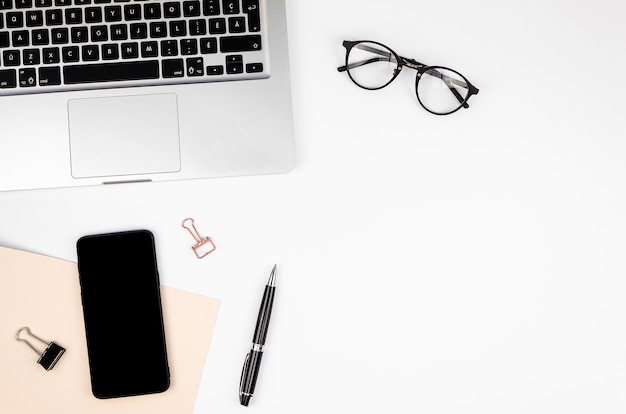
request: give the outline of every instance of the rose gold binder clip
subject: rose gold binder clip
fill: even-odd
[[[192,249],[196,255],[199,259],[204,257],[215,250],[216,246],[209,237],[201,237],[196,229],[194,225],[194,220],[191,218],[186,218],[182,223],[183,227],[188,230],[196,242],[196,244],[192,246]]]

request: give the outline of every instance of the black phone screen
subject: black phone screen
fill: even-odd
[[[98,398],[110,398],[164,392],[169,386],[169,376],[154,239],[152,233],[146,230],[86,236],[77,241],[78,266],[87,343],[92,392]]]

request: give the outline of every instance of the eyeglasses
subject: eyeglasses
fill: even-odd
[[[347,71],[350,78],[359,87],[370,90],[375,90],[383,88],[391,83],[398,75],[404,66],[417,70],[415,85],[417,98],[422,107],[433,114],[442,115],[450,114],[462,108],[469,108],[468,101],[471,96],[476,94],[480,91],[457,71],[441,66],[429,66],[411,59],[400,56],[383,44],[371,41],[344,41],[343,45],[346,49],[346,64],[338,68],[339,72]]]

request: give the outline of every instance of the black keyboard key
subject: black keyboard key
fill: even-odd
[[[65,84],[91,83],[98,82],[125,81],[147,79],[159,79],[159,64],[157,60],[150,60],[148,61],[129,62],[80,65],[70,65],[63,68]]]
[[[16,73],[16,69],[9,69],[7,70],[0,70],[0,89],[17,88]]]
[[[67,46],[69,47],[64,47],[62,48],[62,52],[63,62],[65,63],[69,63],[78,62],[80,57],[79,54],[79,50],[78,46]]]
[[[9,32],[0,32],[0,48],[6,48],[10,46],[10,36]]]
[[[261,63],[249,63],[251,64],[246,64],[246,72],[249,73],[254,73],[263,72],[263,64]]]
[[[148,33],[147,24],[145,23],[134,23],[130,25],[130,35],[131,39],[145,39],[148,37]]]
[[[19,66],[21,61],[20,56],[20,51],[18,50],[5,50],[7,51],[3,51],[3,62],[4,66],[8,67],[15,66]]]
[[[200,16],[200,2],[196,0],[197,1],[187,1],[183,2],[183,15],[186,17],[195,17]]]
[[[226,14],[238,14],[239,12],[239,0],[223,0],[223,13]]]
[[[237,62],[226,63],[226,70],[227,74],[239,74],[243,73],[243,63]]]
[[[34,87],[36,84],[36,68],[25,68],[19,70],[18,73],[19,79],[19,83],[20,87]]]
[[[122,20],[122,10],[121,6],[108,6],[104,8],[105,21],[108,22],[118,22]]]
[[[172,37],[178,37],[185,36],[187,35],[186,22],[183,20],[178,20],[174,21],[169,21],[170,35]]]
[[[142,58],[157,57],[158,57],[158,45],[156,41],[148,41],[146,42],[142,42],[141,45],[141,54]]]
[[[0,0],[0,10],[7,10],[12,8],[13,7],[13,3],[12,0]]]
[[[207,33],[207,29],[206,20],[202,19],[195,19],[189,21],[189,31],[190,35],[195,36],[206,35]]]
[[[204,76],[204,67],[203,58],[187,58],[186,61],[187,71],[187,75],[191,77]]]
[[[160,4],[158,3],[147,3],[145,4],[144,5],[144,18],[147,19],[160,19],[161,17],[161,11]]]
[[[91,0],[74,0],[74,4],[77,5],[84,5],[91,4]]]
[[[88,41],[88,28],[84,26],[80,27],[72,27],[71,30],[71,37],[72,43],[83,43]]]
[[[43,25],[43,12],[40,10],[36,10],[34,11],[30,11],[26,12],[26,26],[29,27],[39,27]]]
[[[209,19],[209,33],[214,34],[225,34],[226,32],[226,20],[223,18],[211,18],[213,19]]]
[[[220,13],[220,8],[219,1],[221,0],[203,0],[203,15],[206,16],[215,15],[219,15]]]
[[[32,44],[37,46],[44,45],[48,45],[49,43],[49,33],[47,29],[41,29],[37,30],[33,30],[32,33]]]
[[[196,0],[192,1],[187,1],[183,2],[183,16],[188,17],[195,17],[200,16],[200,2]]]
[[[22,12],[10,12],[6,13],[6,27],[9,28],[20,28],[24,26],[24,16]]]
[[[62,20],[63,15],[62,10],[58,9],[53,9],[49,10],[46,10],[45,14],[46,18],[46,25],[51,26],[57,25],[61,25],[63,22],[63,18]]]
[[[124,24],[116,24],[118,25],[114,25],[110,26],[110,32],[111,40],[127,40],[128,38],[128,28],[129,27]]]
[[[221,52],[226,53],[238,52],[251,51],[257,51],[262,49],[261,36],[257,35],[248,35],[246,36],[236,36],[224,37],[220,38],[220,48]]]
[[[4,18],[2,13],[0,13],[0,29],[4,29]]]
[[[26,65],[38,65],[40,62],[40,53],[39,49],[24,49],[23,52],[23,64]]]
[[[150,25],[150,37],[155,38],[167,37],[167,26],[165,22],[151,22]]]
[[[181,16],[181,10],[180,3],[176,2],[166,2],[163,6],[164,12],[164,16],[167,18],[177,18]]]
[[[245,23],[245,19],[242,17],[231,17],[228,19],[229,31],[231,33],[242,33],[246,31]]]
[[[52,47],[50,48],[43,48],[42,52],[43,56],[42,55],[43,63],[46,64],[56,64],[60,62],[60,51],[58,47]]]
[[[85,9],[85,22],[88,23],[98,23],[102,22],[102,9],[98,7],[89,7]]]
[[[124,8],[124,12],[125,20],[127,21],[140,20],[141,18],[141,5],[137,4],[133,4],[129,5],[125,5]]]
[[[232,63],[237,62],[242,63],[243,61],[243,55],[230,55],[225,57],[225,59],[227,63]]]
[[[163,40],[165,41],[161,41],[161,56],[177,56],[178,54],[178,44],[176,40]]]
[[[51,30],[51,39],[53,44],[65,44],[69,43],[69,33],[67,28],[56,28]]]
[[[218,51],[217,43],[217,39],[215,38],[204,38],[200,39],[200,50],[201,54],[208,54],[217,53]]]
[[[66,9],[65,12],[65,19],[67,24],[82,24],[83,20],[83,18],[82,9],[76,8],[72,8],[70,9]]]
[[[198,54],[198,46],[197,39],[183,39],[181,40],[180,41],[180,46],[181,54],[184,55],[194,55]]]
[[[164,78],[168,78],[183,77],[185,72],[184,69],[184,64],[183,59],[167,59],[162,61],[162,72]]]
[[[39,67],[39,86],[61,85],[60,67]]]
[[[117,60],[119,57],[119,48],[117,44],[106,44],[102,45],[102,59],[105,60]]]
[[[242,0],[242,12],[246,14],[254,13],[255,12],[259,13],[259,0]]]
[[[227,56],[226,59],[226,72],[230,75],[234,75],[236,74],[243,73],[243,61],[229,61]]]
[[[222,75],[224,72],[224,67],[220,65],[216,65],[212,66],[207,66],[206,71],[207,75]]]
[[[63,6],[68,6],[72,4],[71,0],[55,0],[54,4],[58,7]]]
[[[97,45],[84,45],[81,50],[82,54],[82,60],[85,61],[95,61],[99,60],[99,49]]]
[[[107,26],[102,25],[100,26],[92,26],[91,29],[91,41],[94,42],[108,41],[108,30]]]
[[[134,42],[130,43],[122,43],[121,46],[121,51],[122,59],[137,59],[139,56],[139,44]]]
[[[52,5],[52,0],[35,0],[35,6],[38,7],[51,7]]]
[[[15,7],[18,8],[31,8],[32,6],[32,0],[15,0]]]
[[[227,74],[239,74],[243,73],[243,55],[231,55],[226,57],[226,70]]]
[[[18,31],[14,31],[12,34],[12,43],[13,47],[15,47],[28,46],[30,41],[30,36],[29,31],[25,30],[20,30]]]

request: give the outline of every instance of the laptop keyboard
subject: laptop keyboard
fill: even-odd
[[[0,95],[10,95],[75,90],[253,79],[269,78],[269,56],[266,39],[265,0],[186,0],[180,1],[128,0],[0,0]]]

